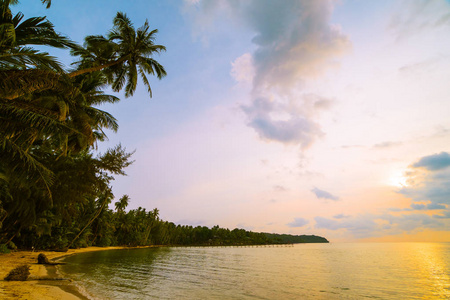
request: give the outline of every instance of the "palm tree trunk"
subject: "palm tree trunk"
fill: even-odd
[[[87,68],[80,70],[74,71],[68,74],[69,78],[71,78],[87,73],[95,72],[96,71],[100,71],[104,69],[115,65],[127,60],[129,55],[125,55],[127,56],[122,57],[117,60],[101,65],[93,67]]]
[[[144,245],[147,245],[148,238],[149,238],[153,223],[152,221],[152,223],[148,225],[146,232],[146,236],[144,240]]]
[[[19,232],[20,232],[21,228],[20,226],[19,228],[15,233],[5,244],[6,244],[10,243]]]
[[[106,204],[108,200],[108,197],[105,197],[105,199],[100,208],[97,212],[95,216],[93,216],[85,226],[77,235],[70,243],[67,247],[68,248],[70,248],[72,245],[79,237],[90,224],[98,217]]]

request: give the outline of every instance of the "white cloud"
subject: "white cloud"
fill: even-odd
[[[230,75],[238,82],[243,83],[251,83],[255,75],[255,71],[253,62],[253,58],[251,54],[250,53],[246,53],[236,59],[235,61],[231,63],[232,67]]]

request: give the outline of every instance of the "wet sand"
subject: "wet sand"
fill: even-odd
[[[58,280],[53,279],[61,277],[57,275],[56,266],[48,265],[41,265],[37,264],[37,258],[40,253],[44,253],[50,261],[74,254],[86,252],[111,250],[112,249],[125,249],[125,247],[89,247],[80,249],[71,249],[66,252],[60,252],[38,251],[34,252],[28,251],[19,251],[6,254],[0,254],[0,299],[15,299],[32,300],[36,299],[49,300],[74,300],[81,299],[83,300],[88,299],[82,295],[71,281],[66,279]],[[26,264],[30,266],[30,275],[27,281],[4,281],[5,276],[15,267]]]

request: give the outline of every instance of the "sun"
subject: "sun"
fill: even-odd
[[[404,172],[398,171],[393,173],[392,173],[388,180],[389,185],[394,186],[399,188],[403,188],[409,186],[408,180],[407,176],[405,176]]]

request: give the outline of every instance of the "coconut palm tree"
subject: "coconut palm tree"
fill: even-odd
[[[117,212],[122,212],[122,214],[127,206],[128,206],[130,198],[128,195],[124,195],[118,200],[120,201],[115,202],[116,213]]]
[[[118,12],[113,21],[114,26],[107,36],[88,36],[85,40],[85,48],[82,49],[78,48],[71,50],[72,54],[82,58],[77,63],[78,69],[70,73],[69,77],[75,77],[83,74],[102,70],[107,75],[109,83],[111,84],[114,91],[119,91],[124,88],[126,97],[132,96],[136,88],[138,76],[139,75],[147,88],[151,98],[152,94],[151,88],[146,74],[156,75],[158,79],[162,79],[166,74],[164,67],[151,57],[156,53],[160,53],[166,50],[165,46],[155,44],[154,42],[157,29],[151,31],[147,20],[142,27],[135,29],[130,19],[123,12]]]
[[[19,12],[13,15],[9,7],[14,0],[0,0],[0,69],[28,68],[32,66],[42,69],[47,69],[55,70],[59,72],[63,71],[59,62],[53,57],[44,52],[38,51],[29,47],[29,45],[42,45],[60,48],[75,48],[80,47],[68,38],[58,33],[54,29],[53,24],[44,17],[35,17],[24,19],[23,13]]]

